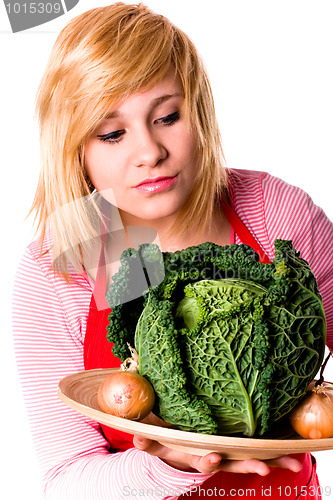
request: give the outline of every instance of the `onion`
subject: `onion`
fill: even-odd
[[[323,380],[323,370],[330,355],[329,354],[322,368],[320,379],[311,383],[303,400],[299,402],[291,412],[289,416],[292,427],[298,434],[304,438],[317,439],[328,438],[333,437],[333,384]]]
[[[155,402],[155,393],[153,388],[149,381],[138,373],[138,353],[128,344],[132,356],[123,362],[119,371],[111,374],[104,379],[98,390],[97,398],[98,404],[101,410],[112,415],[133,420],[141,420],[147,416],[151,411]]]
[[[146,417],[153,408],[155,400],[155,396],[153,388],[149,381],[137,373],[130,371],[120,371],[111,374],[104,379],[99,388],[97,396],[98,404],[102,411],[117,416],[133,420],[140,420]]]

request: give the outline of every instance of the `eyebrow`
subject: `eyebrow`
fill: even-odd
[[[174,93],[172,94],[167,94],[153,99],[153,106],[151,107],[155,107],[160,105],[166,101],[174,97],[183,97],[183,93]],[[122,115],[117,110],[106,115],[104,119],[108,120],[109,119],[117,118]]]
[[[157,98],[153,100],[155,106],[159,105],[166,101],[170,99],[170,98],[183,96],[183,94],[181,93],[175,93],[171,94],[168,94]]]

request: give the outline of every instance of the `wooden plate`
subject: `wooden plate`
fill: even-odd
[[[295,437],[288,439],[261,439],[211,435],[187,432],[129,420],[107,414],[101,411],[97,402],[97,392],[99,386],[106,376],[119,369],[98,369],[75,373],[64,378],[60,382],[58,388],[58,395],[63,402],[80,413],[100,423],[118,430],[159,441],[166,446],[197,455],[203,455],[211,451],[215,451],[221,454],[224,458],[238,460],[251,458],[266,459],[276,458],[284,455],[333,449],[333,438],[323,439],[303,439],[299,437]]]

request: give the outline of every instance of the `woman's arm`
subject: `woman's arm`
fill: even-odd
[[[309,264],[316,277],[323,301],[327,323],[327,345],[332,352],[333,348],[333,225],[322,209],[315,204],[309,195],[301,189],[265,172],[236,169],[230,169],[232,188],[232,202],[237,213],[247,227],[270,257],[274,259],[274,243],[276,239],[292,240],[294,247]],[[240,238],[236,236],[236,243],[241,243]]]
[[[322,209],[315,204],[309,195],[299,188],[288,184],[278,178],[263,174],[263,192],[265,212],[265,227],[272,247],[276,238],[291,239],[294,247],[309,264],[316,277],[323,302],[327,324],[327,346],[333,352],[333,223],[328,218]]]

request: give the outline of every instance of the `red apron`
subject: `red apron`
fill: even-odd
[[[285,498],[292,499],[296,498],[314,500],[322,498],[320,492],[320,488],[316,472],[315,459],[308,453],[294,456],[304,464],[301,472],[295,473],[286,469],[272,468],[268,476],[262,477],[257,474],[239,474],[220,471],[209,478],[199,488],[181,496],[179,498],[201,499],[203,497],[216,498],[227,497],[240,498],[249,497],[279,500]],[[102,251],[96,278],[95,289],[91,299],[84,345],[84,364],[86,370],[100,368],[110,368],[120,366],[120,359],[113,356],[112,351],[112,345],[107,341],[106,332],[106,327],[108,323],[108,317],[111,311],[105,299],[106,283],[104,255]],[[271,262],[260,246],[230,206],[222,200],[222,208],[231,226],[242,242],[249,245],[259,254],[261,262],[266,263]],[[133,447],[133,436],[103,425],[102,430],[112,449],[117,450],[125,450]],[[100,308],[100,304],[104,304],[104,308]],[[104,242],[102,233],[102,248]],[[97,308],[95,297],[97,298],[98,307]]]

